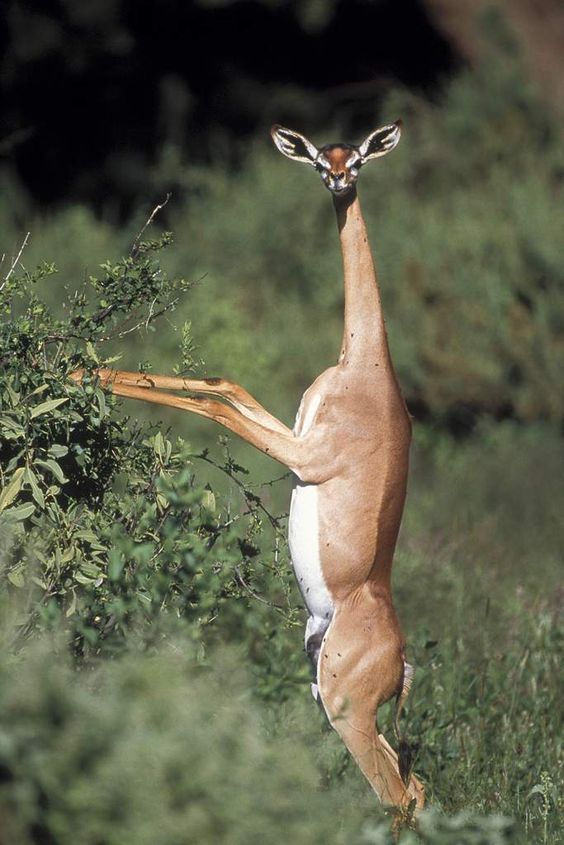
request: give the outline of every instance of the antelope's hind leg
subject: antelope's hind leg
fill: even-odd
[[[424,805],[424,787],[413,774],[406,787],[401,777],[396,753],[377,729],[376,717],[378,707],[395,695],[401,685],[403,673],[402,642],[391,605],[380,607],[370,599],[359,606],[342,606],[337,610],[321,646],[318,670],[318,684],[320,697],[330,723],[339,735],[383,804],[406,808],[414,798],[418,809]]]

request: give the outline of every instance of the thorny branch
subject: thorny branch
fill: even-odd
[[[262,597],[251,588],[244,579],[240,571],[239,567],[234,567],[235,574],[238,582],[253,598],[269,607],[274,609],[281,613],[285,616],[286,614],[285,608]]]
[[[251,492],[248,488],[230,469],[229,465],[221,465],[209,457],[208,449],[204,449],[204,451],[194,457],[204,461],[227,474],[238,487],[242,493],[250,510],[257,509],[261,511],[266,517],[273,528],[277,531],[281,530],[280,524],[284,516],[277,517],[272,514],[257,495]],[[279,478],[278,480],[287,477],[287,474]]]
[[[227,463],[222,465],[210,458],[206,448],[202,453],[193,456],[206,462],[225,473],[239,488],[251,513],[259,509],[267,518],[275,532],[275,567],[278,563],[279,557],[279,540],[282,532],[281,523],[286,514],[277,517],[273,515],[263,503],[259,496],[251,492],[245,483],[235,476],[236,467],[227,449]],[[239,568],[235,566],[234,570],[237,581],[254,599],[276,610],[287,618],[287,609],[262,597],[252,589],[243,577]],[[262,487],[270,486],[288,477],[289,473],[285,473],[284,475],[258,486]]]

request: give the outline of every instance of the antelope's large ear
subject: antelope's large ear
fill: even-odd
[[[306,138],[302,135],[290,129],[275,124],[271,129],[271,136],[278,150],[284,155],[295,160],[314,165],[318,154],[318,149]]]
[[[400,140],[402,124],[399,120],[394,123],[380,128],[371,133],[362,143],[359,147],[359,150],[363,164],[369,160],[384,155],[393,149]]]

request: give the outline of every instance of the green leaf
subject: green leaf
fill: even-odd
[[[98,538],[96,536],[93,531],[87,530],[78,530],[75,534],[76,538],[85,540],[90,543],[96,542]]]
[[[43,580],[35,575],[32,575],[30,579],[31,581],[43,590],[47,590],[47,583]]]
[[[7,465],[4,469],[4,473],[7,477],[17,470],[20,458],[26,457],[25,456],[26,449],[24,448],[11,458]]]
[[[25,579],[22,572],[21,567],[20,569],[12,571],[8,573],[8,579],[15,587],[20,588],[25,587]]]
[[[25,480],[30,486],[33,498],[43,510],[45,506],[45,500],[44,495],[38,484],[37,478],[33,471],[29,468],[26,468],[25,473]]]
[[[121,554],[116,549],[112,549],[109,556],[108,575],[109,580],[114,582],[119,580],[124,567],[124,560]]]
[[[95,564],[89,561],[83,561],[80,565],[80,569],[83,574],[95,579],[99,577],[102,574],[100,568]]]
[[[8,439],[16,439],[25,435],[25,430],[23,426],[6,416],[2,416],[0,419],[0,428],[4,430],[4,436]]]
[[[163,438],[161,432],[157,432],[154,438],[154,450],[157,455],[161,458],[163,458],[165,449],[164,439]]]
[[[3,514],[3,516],[13,522],[18,522],[23,520],[30,516],[35,511],[35,506],[32,502],[18,507],[6,509]]]
[[[89,577],[78,571],[74,573],[74,579],[80,584],[85,586],[89,586],[93,584],[97,578]]]
[[[6,390],[9,396],[12,408],[16,408],[20,403],[20,393],[13,390],[9,382],[6,382]]]
[[[46,468],[50,470],[55,477],[60,483],[64,483],[68,481],[63,472],[61,468],[53,459],[43,460],[37,459],[36,464]]]
[[[161,511],[166,509],[169,503],[167,498],[161,493],[157,491],[156,498],[157,506]]]
[[[47,389],[49,385],[46,382],[33,390],[26,398],[28,398],[32,396],[37,395],[43,392]]]
[[[42,414],[46,413],[54,409],[64,403],[68,401],[68,397],[61,397],[63,398],[54,399],[41,403],[33,408],[30,414],[30,418],[33,419],[37,417]]]
[[[2,511],[12,503],[19,493],[23,483],[24,467],[19,467],[14,473],[11,480],[6,487],[5,487],[0,495],[0,511]]]
[[[97,364],[101,363],[98,356],[91,341],[86,342],[86,349],[88,356],[94,360]]]
[[[540,784],[536,784],[529,792],[526,798],[527,801],[533,796],[537,794],[541,795],[544,799],[545,794],[545,790],[544,786]]]
[[[215,513],[216,509],[216,501],[214,493],[210,490],[205,490],[202,499],[202,506],[212,513]]]
[[[98,402],[99,408],[99,415],[101,420],[106,414],[106,405],[104,393],[100,388],[96,388],[95,393]]]
[[[68,454],[68,447],[63,445],[57,444],[53,444],[49,447],[48,454],[55,458],[59,458],[64,456]]]
[[[70,617],[75,613],[77,604],[77,598],[76,593],[73,589],[72,593],[72,597],[71,602],[65,613],[66,618]]]
[[[98,641],[99,637],[98,632],[94,629],[89,627],[85,627],[83,631],[83,635],[86,641],[92,646],[96,645]]]

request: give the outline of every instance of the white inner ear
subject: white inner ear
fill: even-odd
[[[315,166],[315,160],[318,154],[318,149],[304,136],[292,130],[281,127],[272,133],[272,137],[275,144],[279,151],[284,155],[295,160],[303,162]],[[302,155],[296,151],[296,142],[301,142],[309,155]],[[298,143],[298,150],[300,144]]]
[[[359,147],[359,151],[363,161],[366,161],[384,155],[390,151],[396,146],[400,139],[401,133],[401,128],[396,123],[392,125],[381,127],[370,134],[362,143]],[[373,144],[374,150],[369,150]]]
[[[355,150],[349,157],[346,162],[346,167],[349,169],[358,169],[362,164],[362,157],[360,153]]]

